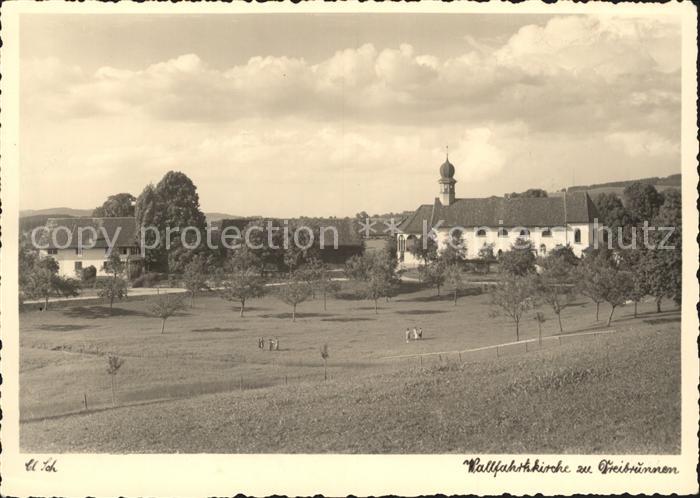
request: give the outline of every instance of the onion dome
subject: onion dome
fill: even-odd
[[[446,179],[452,179],[455,173],[455,169],[454,165],[450,162],[448,157],[445,161],[440,167],[440,174],[441,178]]]

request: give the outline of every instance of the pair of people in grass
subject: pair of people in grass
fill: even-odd
[[[414,327],[411,333],[410,328],[406,328],[405,335],[405,339],[407,343],[412,339],[415,340],[421,340],[423,335],[423,333],[422,328],[418,328]]]
[[[271,350],[270,351],[274,350],[278,351],[279,349],[279,339],[275,338],[276,339],[268,339],[268,350]],[[258,348],[264,350],[265,348],[265,339],[261,337],[262,338],[258,338]]]

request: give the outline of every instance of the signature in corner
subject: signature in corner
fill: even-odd
[[[49,458],[43,461],[40,461],[32,458],[25,463],[25,470],[28,472],[40,471],[49,472],[57,472],[56,464],[57,460],[53,458]]]

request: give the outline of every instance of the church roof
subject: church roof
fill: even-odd
[[[512,198],[498,197],[459,199],[445,207],[437,198],[433,204],[422,204],[400,227],[403,232],[422,234],[424,221],[431,227],[442,221],[441,227],[477,227],[481,226],[494,227],[501,225],[509,227],[548,227],[559,226],[569,223],[592,223],[598,216],[596,208],[587,192],[576,192],[542,198],[526,198],[522,197]]]

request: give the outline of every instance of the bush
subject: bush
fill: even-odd
[[[83,283],[91,285],[94,283],[97,275],[97,271],[95,266],[91,265],[82,269],[81,275],[81,279]]]
[[[132,288],[147,287],[153,287],[162,280],[162,275],[158,273],[154,272],[150,272],[142,275],[136,278],[132,282]]]

